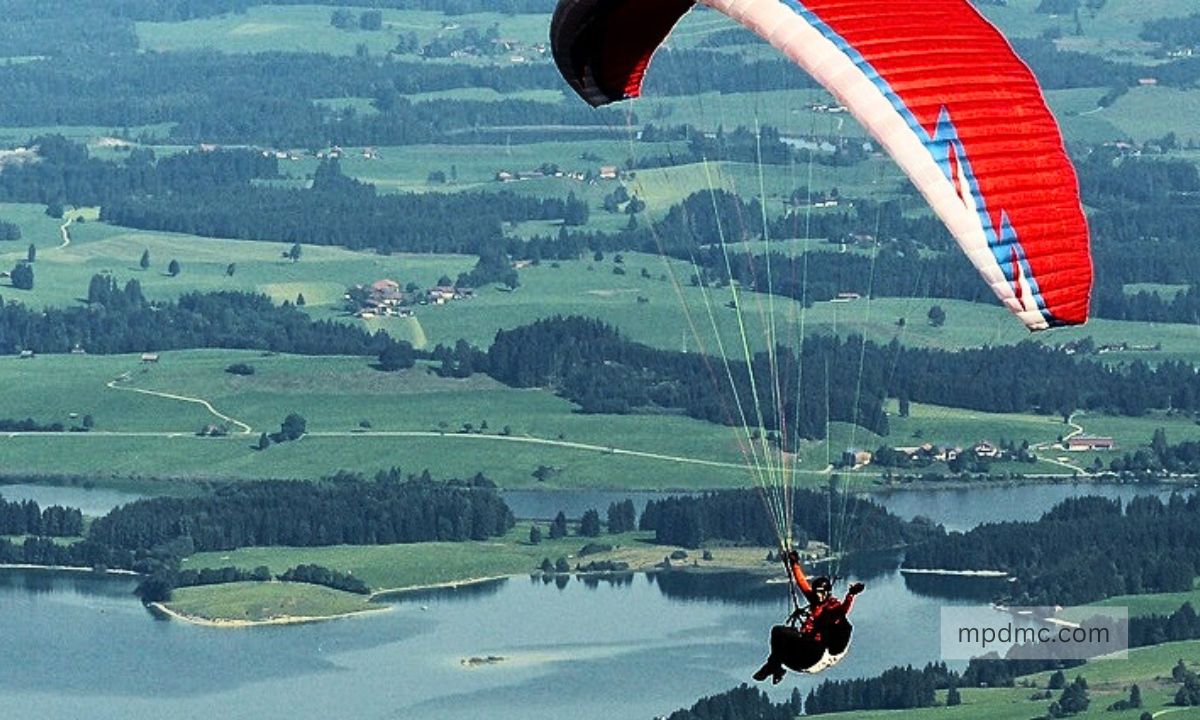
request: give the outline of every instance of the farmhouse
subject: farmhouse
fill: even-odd
[[[1110,451],[1116,449],[1116,444],[1114,439],[1110,437],[1079,435],[1067,440],[1067,449],[1074,452],[1091,451]]]
[[[160,356],[158,353],[143,353],[140,358],[142,363],[155,363],[159,362]]]
[[[362,318],[373,318],[379,316],[393,316],[406,317],[412,314],[407,306],[411,304],[410,296],[402,291],[398,282],[388,278],[383,278],[366,287],[360,285],[350,289],[344,296],[354,316]]]
[[[599,167],[599,178],[607,180],[617,179],[618,175],[618,170],[617,166],[607,165]]]
[[[873,456],[870,451],[853,448],[849,448],[842,453],[841,462],[843,466],[853,468],[864,466],[870,463]]]
[[[988,441],[982,441],[975,444],[971,449],[972,454],[977,458],[984,459],[993,459],[999,457],[1001,453],[999,448]]]

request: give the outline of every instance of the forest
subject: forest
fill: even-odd
[[[39,353],[67,353],[77,346],[90,353],[106,354],[207,347],[254,349],[315,355],[345,355],[376,356],[391,347],[401,348],[402,367],[412,365],[413,351],[409,343],[395,340],[381,330],[371,335],[360,328],[334,321],[316,321],[289,303],[277,306],[267,296],[241,292],[187,293],[174,302],[148,302],[134,279],[120,289],[111,277],[99,276],[100,280],[91,282],[89,306],[34,311],[17,302],[0,300],[0,349],[13,353],[27,348]]]
[[[904,567],[960,570],[971,569],[1001,570],[1017,578],[1009,592],[1015,605],[1081,604],[1117,595],[1191,590],[1193,579],[1200,574],[1200,496],[1174,495],[1166,503],[1154,496],[1136,497],[1123,507],[1120,502],[1094,497],[1065,500],[1034,522],[1007,522],[981,525],[964,534],[955,532],[932,538],[927,542],[908,549]]]
[[[882,404],[886,397],[992,412],[1031,412],[1062,415],[1083,408],[1136,416],[1155,408],[1194,409],[1200,407],[1200,376],[1189,362],[1164,362],[1152,367],[1142,361],[1118,368],[1029,341],[1013,345],[955,351],[904,347],[895,341],[883,347],[854,335],[845,339],[814,336],[805,339],[798,359],[790,348],[778,349],[774,374],[765,352],[752,360],[765,429],[775,431],[779,426],[774,404],[768,394],[773,376],[783,384],[784,417],[798,419],[792,430],[800,438],[823,438],[827,420],[850,421],[884,436],[889,431]],[[622,414],[652,408],[677,410],[710,422],[733,425],[743,422],[736,407],[753,408],[748,369],[744,362],[730,360],[728,380],[723,364],[702,355],[655,349],[624,339],[616,330],[595,319],[553,317],[511,330],[498,332],[488,352],[488,373],[512,387],[549,387],[581,406],[583,412]],[[805,377],[819,372],[818,381],[792,384]]]
[[[311,188],[300,189],[237,184],[212,185],[182,194],[130,195],[103,206],[100,220],[130,227],[177,232],[205,236],[339,246],[357,250],[372,249],[385,252],[478,254],[489,247],[504,246],[502,223],[565,218],[569,201],[558,198],[538,198],[507,192],[424,193],[376,195],[374,187],[343,176],[335,161],[327,161],[317,169]]]
[[[38,503],[32,500],[18,501],[8,501],[0,497],[0,535],[30,535],[48,537],[73,537],[83,534],[83,517],[79,509],[63,507],[58,505],[41,508]]]
[[[114,548],[133,550],[163,545],[182,538],[196,551],[227,550],[242,547],[283,545],[297,547],[346,544],[365,545],[439,541],[483,540],[506,532],[514,523],[512,513],[491,485],[481,476],[467,483],[420,481],[373,481],[341,475],[324,484],[266,481],[227,485],[213,494],[192,498],[156,498],[141,500],[119,507],[92,523],[87,538]]]
[[[656,543],[696,548],[710,541],[746,543],[773,548],[778,542],[774,524],[767,514],[762,497],[756,490],[733,490],[694,496],[676,496],[648,502],[639,521],[639,530],[654,531]],[[869,500],[807,490],[796,490],[792,500],[795,541],[797,547],[804,547],[809,539],[846,538],[845,551],[880,549],[925,542],[941,534],[940,528],[920,523],[904,521]]]

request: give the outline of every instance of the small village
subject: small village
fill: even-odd
[[[927,442],[916,446],[884,446],[875,451],[853,448],[845,450],[839,460],[838,466],[849,469],[856,469],[872,465],[883,467],[926,467],[939,462],[955,465],[971,462],[983,463],[998,462],[1033,462],[1037,459],[1027,442],[1016,445],[981,440],[966,448],[959,446],[944,445]],[[1079,434],[1064,439],[1051,447],[1070,452],[1108,452],[1119,449],[1113,437]]]
[[[422,288],[412,281],[402,289],[397,281],[385,278],[378,280],[367,286],[359,285],[349,288],[343,296],[347,310],[355,317],[366,319],[381,317],[411,317],[415,306],[432,305],[442,305],[455,301],[475,298],[474,288],[460,287],[445,282],[429,288]]]

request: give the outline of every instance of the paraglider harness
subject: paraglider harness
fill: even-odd
[[[789,556],[793,551],[785,546],[781,551],[780,556],[788,582],[791,611],[785,622],[788,627],[804,626],[812,615],[814,607],[806,598],[801,602],[800,590],[796,583],[790,564]],[[841,578],[838,576],[829,576],[831,594],[832,586]]]

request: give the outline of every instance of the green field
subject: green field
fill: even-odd
[[[1192,590],[1183,592],[1146,594],[1142,595],[1124,595],[1112,597],[1094,604],[1109,607],[1126,607],[1131,617],[1151,615],[1169,615],[1177,610],[1185,603],[1191,603],[1194,608],[1200,608],[1200,577],[1194,581]]]
[[[317,318],[359,322],[369,330],[383,329],[420,347],[466,339],[482,347],[488,346],[497,330],[516,327],[557,313],[595,316],[615,325],[633,339],[664,348],[715,351],[714,322],[726,347],[741,347],[736,314],[725,305],[733,298],[730,289],[692,287],[688,281],[695,270],[688,263],[639,253],[625,253],[624,275],[615,274],[614,254],[599,262],[588,260],[547,263],[520,270],[521,287],[511,294],[484,287],[476,300],[417,308],[416,318],[380,318],[363,322],[344,317],[341,297],[346,287],[385,278],[431,286],[442,273],[451,277],[472,267],[474,260],[466,256],[397,254],[388,256],[324,246],[306,246],[299,263],[282,258],[283,243],[217,239],[125,229],[93,221],[69,225],[70,245],[63,246],[61,221],[46,216],[39,205],[0,204],[0,216],[22,226],[23,238],[0,251],[0,266],[20,260],[30,242],[38,247],[34,291],[0,290],[6,297],[33,307],[77,304],[94,274],[110,274],[120,283],[136,278],[150,299],[170,299],[191,291],[239,290],[264,292],[279,302],[304,294],[307,310]],[[1056,344],[1090,336],[1098,343],[1162,344],[1161,352],[1109,353],[1109,360],[1195,359],[1200,332],[1195,326],[1093,320],[1083,328],[1060,329],[1031,337],[1004,309],[992,304],[916,298],[885,298],[844,303],[820,303],[803,311],[790,300],[743,292],[742,303],[751,347],[765,348],[767,319],[774,317],[781,338],[794,337],[803,321],[806,332],[862,333],[884,344],[897,337],[904,344],[947,349],[1016,342],[1029,338]],[[923,319],[932,304],[940,304],[948,314],[944,327],[932,328]],[[163,271],[171,258],[180,261],[183,271],[173,279]],[[137,262],[144,250],[151,252],[151,269],[141,271]],[[228,264],[235,264],[235,274],[226,275]]]
[[[6,395],[5,416],[76,425],[92,414],[96,427],[89,433],[0,435],[0,461],[8,473],[43,475],[83,474],[102,482],[131,477],[194,478],[316,478],[344,468],[370,472],[395,465],[414,473],[430,467],[436,475],[464,477],[482,471],[505,487],[685,489],[751,486],[741,431],[680,416],[578,414],[571,403],[546,391],[509,389],[482,375],[463,380],[437,378],[422,366],[395,374],[373,370],[366,358],[286,356],[246,351],[203,350],[163,352],[158,363],[144,364],[135,356],[50,355],[27,359],[0,358],[0,379],[13,390]],[[924,441],[968,445],[982,439],[1049,443],[1069,431],[1060,418],[1030,415],[998,415],[913,404],[908,419],[891,412],[891,433],[886,439],[841,422],[831,426],[829,441],[811,441],[802,446],[799,484],[823,484],[827,465],[849,446],[914,445]],[[1120,418],[1076,416],[1088,432],[1115,436],[1123,452],[1148,443],[1155,427],[1165,427],[1172,442],[1200,437],[1200,427],[1188,419],[1169,417]],[[250,448],[261,432],[273,432],[290,411],[305,416],[309,433],[301,440],[256,452]],[[1070,468],[1043,464],[1010,468],[1020,472],[1070,474]],[[198,438],[196,432],[209,424],[229,426],[230,437]],[[256,374],[238,377],[223,370],[235,361],[253,365]],[[560,471],[542,483],[531,474],[542,464]],[[879,470],[868,466],[852,480],[863,485]],[[1091,453],[1071,453],[1071,463],[1091,463]],[[1107,463],[1114,453],[1096,453]]]
[[[544,539],[535,546],[528,541],[530,524],[522,521],[502,537],[480,542],[427,542],[408,544],[362,546],[286,547],[243,548],[231,551],[198,553],[186,559],[184,567],[194,569],[233,566],[249,569],[264,565],[277,574],[302,563],[314,563],[351,574],[367,583],[376,592],[464,582],[488,578],[533,572],[544,559],[568,558],[572,565],[597,559],[625,561],[635,570],[651,567],[676,548],[652,544],[653,532],[634,532],[588,538],[574,534],[555,540]],[[768,568],[761,548],[712,548],[712,563],[718,567]],[[579,550],[590,542],[612,545],[611,551],[579,557]],[[543,539],[548,528],[542,524]]]
[[[304,583],[266,582],[239,582],[175,589],[167,606],[172,610],[185,615],[209,620],[259,622],[276,618],[305,618],[328,617],[381,609],[381,606],[369,603],[364,596]]]
[[[1180,658],[1185,659],[1193,670],[1200,669],[1195,659],[1200,655],[1200,641],[1184,641],[1130,650],[1126,660],[1094,660],[1081,667],[1064,671],[1068,682],[1081,675],[1088,681],[1090,702],[1087,712],[1069,716],[1075,718],[1103,718],[1117,720],[1137,720],[1142,712],[1149,711],[1153,717],[1175,720],[1194,720],[1200,717],[1200,708],[1181,708],[1171,704],[1178,685],[1170,680],[1171,669]],[[906,710],[878,711],[855,711],[853,717],[874,720],[974,720],[981,717],[990,720],[1027,720],[1033,717],[1045,717],[1051,700],[1030,700],[1035,692],[1046,688],[1050,673],[1042,673],[1018,679],[1019,687],[989,689],[969,688],[961,690],[962,705],[946,708],[944,690],[938,693],[939,706]],[[1139,684],[1144,707],[1138,710],[1110,711],[1105,709],[1115,701],[1128,698],[1130,684]]]
[[[306,548],[275,547],[247,548],[232,551],[199,553],[188,558],[183,567],[193,569],[233,565],[247,569],[265,564],[274,574],[303,563],[313,563],[355,575],[376,590],[414,587],[530,572],[536,569],[542,559],[574,555],[590,539],[573,536],[556,540],[545,540],[537,546],[528,543],[529,524],[521,523],[502,538],[486,542],[431,542],[408,544],[365,546],[337,546]],[[604,536],[595,540],[613,545],[644,544],[647,533],[633,533],[624,535]],[[653,553],[660,557],[665,551],[658,547]]]
[[[75,424],[86,414],[93,414],[97,428],[91,433],[0,435],[0,460],[7,471],[49,475],[78,473],[105,478],[131,476],[234,478],[273,477],[315,478],[345,468],[371,471],[396,465],[417,473],[428,466],[438,475],[468,476],[480,471],[509,487],[539,486],[531,474],[541,464],[562,470],[548,485],[559,487],[684,487],[740,486],[747,480],[733,429],[680,417],[579,415],[569,403],[546,392],[508,389],[481,375],[467,380],[441,380],[420,368],[399,373],[376,372],[364,358],[305,358],[230,351],[164,352],[158,365],[142,365],[135,356],[41,356],[32,360],[0,359],[6,387],[21,388],[6,399],[5,414]],[[257,453],[249,448],[260,432],[276,430],[284,415],[295,410],[307,418],[310,436]],[[229,424],[234,435],[224,438],[198,438],[195,433],[207,424]],[[223,372],[235,360],[252,364],[258,372],[247,378]],[[467,422],[479,429],[486,420],[489,426],[483,434],[458,432]],[[224,420],[197,402],[202,399],[231,420]],[[176,397],[155,396],[136,390],[165,393]],[[246,435],[235,420],[252,427]],[[126,372],[128,381],[111,382]],[[500,436],[507,424],[510,436]]]
[[[137,29],[141,49],[161,52],[206,49],[225,53],[282,52],[320,52],[338,55],[353,55],[362,44],[372,56],[381,56],[395,48],[398,34],[414,32],[422,45],[444,34],[458,35],[468,28],[484,31],[497,24],[502,38],[518,40],[525,44],[547,43],[548,16],[523,14],[477,13],[450,17],[440,12],[386,9],[382,11],[383,28],[377,31],[343,30],[333,27],[329,21],[335,6],[321,5],[269,6],[253,6],[245,12],[182,22],[138,22]],[[355,19],[370,7],[356,7],[351,4],[345,7],[354,13]],[[495,56],[494,62],[509,62],[509,54]],[[528,50],[525,54],[529,60],[538,59],[538,55]]]
[[[1192,119],[1200,110],[1200,91],[1161,87],[1135,87],[1121,97],[1110,107],[1095,113],[1094,117],[1106,120],[1134,141],[1140,143],[1159,138],[1173,132],[1177,135],[1180,145],[1193,141],[1200,141],[1200,130]]]
[[[28,243],[38,247],[33,291],[0,290],[7,297],[32,307],[73,305],[86,296],[89,280],[96,274],[110,275],[121,284],[136,278],[149,299],[173,299],[185,293],[227,290],[262,292],[278,302],[293,301],[302,293],[310,310],[326,318],[342,314],[342,297],[347,287],[357,284],[367,285],[381,278],[392,278],[403,284],[412,281],[424,287],[432,286],[443,273],[452,277],[473,267],[475,260],[465,256],[445,255],[379,254],[326,246],[305,246],[301,260],[295,263],[281,256],[290,247],[282,243],[219,239],[127,229],[98,222],[73,223],[68,227],[69,245],[63,246],[61,221],[46,216],[41,206],[0,204],[0,217],[22,226],[22,240],[0,246],[0,266],[8,267],[25,256]],[[171,259],[178,260],[183,271],[172,278],[165,271]],[[138,263],[144,250],[150,253],[151,267],[142,271]],[[233,276],[226,274],[229,264],[236,265]]]

